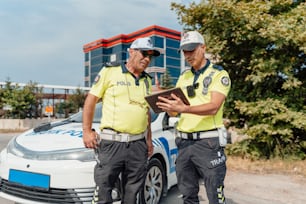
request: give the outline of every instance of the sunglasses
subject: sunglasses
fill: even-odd
[[[153,56],[154,58],[154,51],[152,50],[144,50],[134,49],[140,52],[143,56],[145,59],[145,57],[149,57],[151,59]]]

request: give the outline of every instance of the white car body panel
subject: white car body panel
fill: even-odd
[[[40,158],[24,158],[15,155],[7,151],[9,147],[7,147],[0,153],[0,196],[18,203],[29,203],[33,204],[44,203],[43,201],[37,201],[22,198],[11,194],[5,193],[2,188],[6,185],[2,181],[8,182],[10,178],[10,170],[12,169],[42,174],[50,176],[50,188],[63,189],[79,189],[83,188],[88,189],[94,188],[93,170],[96,163],[94,160],[89,161],[69,160],[43,160]],[[64,125],[56,126],[49,130],[35,133],[32,129],[16,137],[16,142],[21,146],[31,153],[48,156],[49,152],[54,153],[69,150],[74,150],[85,149],[82,140],[82,123],[69,123]],[[151,126],[153,138],[154,150],[153,157],[160,155],[165,161],[167,181],[167,189],[176,184],[175,166],[175,162],[177,154],[177,149],[174,140],[174,129],[162,131],[162,125],[163,113],[158,116]],[[96,130],[99,130],[99,124],[97,123],[93,124],[93,126]]]

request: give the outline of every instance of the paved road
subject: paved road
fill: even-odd
[[[16,133],[0,133],[0,150],[1,150],[7,145],[8,141],[16,135]]]

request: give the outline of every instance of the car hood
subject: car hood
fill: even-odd
[[[82,123],[70,123],[54,127],[48,130],[36,132],[33,130],[28,131],[16,137],[16,142],[23,147],[29,150],[34,151],[59,151],[63,150],[80,148],[84,148],[82,137]]]

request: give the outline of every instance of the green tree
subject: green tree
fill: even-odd
[[[32,97],[34,95],[34,99],[32,98],[31,103],[27,111],[27,117],[32,118],[32,117],[37,118],[42,116],[43,98],[43,89],[42,87],[38,87],[37,83],[35,82],[30,81],[24,88],[24,91],[27,90],[27,92],[31,93]]]
[[[202,2],[198,4],[192,2],[189,6],[173,3],[170,7],[178,13],[178,18],[186,30],[197,29],[204,34],[207,45],[207,51],[219,59],[219,63],[229,72],[232,82],[232,88],[226,102],[226,117],[231,118],[234,125],[242,128],[248,139],[237,145],[229,148],[231,153],[242,154],[247,157],[256,158],[285,157],[290,156],[304,159],[306,155],[306,127],[305,123],[306,119],[305,102],[306,85],[305,81],[306,75],[306,28],[305,1],[280,0],[268,1],[211,0]]]
[[[74,110],[76,112],[80,110],[78,109],[81,109],[83,107],[86,97],[87,94],[82,90],[79,88],[67,99],[73,104]]]
[[[56,104],[55,110],[57,114],[58,113],[62,115],[62,113],[65,118],[69,117],[69,114],[72,113],[76,112],[75,109],[74,105],[72,101],[67,100]]]
[[[169,89],[174,87],[174,85],[173,85],[170,73],[168,69],[167,68],[165,72],[162,76],[162,81],[161,88],[165,89]]]
[[[16,92],[15,87],[16,86],[13,86],[11,81],[8,78],[5,85],[5,86],[2,90],[2,98],[1,103],[2,101],[2,107],[10,107],[10,110],[5,110],[4,113],[4,117],[6,118],[10,118],[12,115],[14,110],[13,103],[13,96],[17,94],[13,94]],[[18,84],[17,87],[18,89]]]
[[[5,112],[3,109],[4,104],[3,100],[4,96],[4,89],[2,88],[0,88],[0,118],[3,117],[3,116]]]
[[[86,92],[78,88],[73,94],[69,96],[67,100],[64,101],[57,104],[56,103],[55,112],[57,113],[64,116],[66,119],[71,113],[75,113],[77,112],[83,107],[86,97]]]
[[[37,88],[37,84],[33,82],[29,82],[23,89],[18,84],[14,84],[8,79],[6,82],[5,86],[1,89],[0,93],[1,97],[0,104],[2,110],[4,106],[12,108],[9,110],[5,110],[2,114],[7,118],[20,118],[33,117],[37,117],[41,116],[42,96],[42,89]]]
[[[23,89],[22,90],[18,84],[14,85],[9,81],[6,81],[6,85],[4,90],[3,93],[3,100],[2,98],[3,104],[4,104],[11,107],[11,110],[8,111],[7,116],[15,118],[25,118],[27,115],[27,113],[31,106],[31,104],[35,103],[35,96],[29,87],[27,87],[27,86]]]

